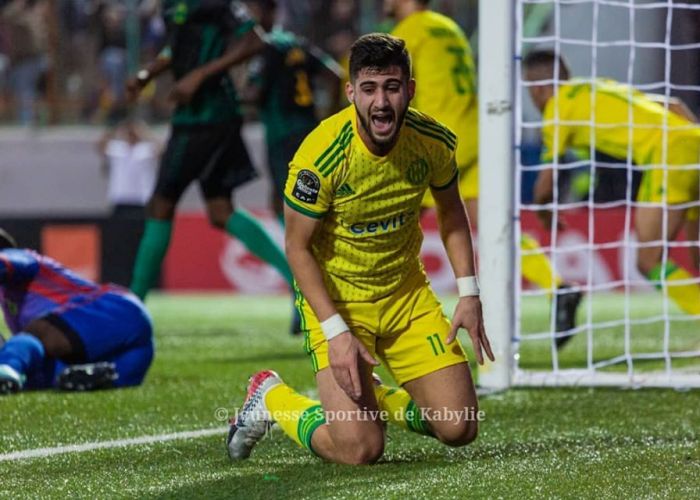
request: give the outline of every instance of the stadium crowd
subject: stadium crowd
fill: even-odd
[[[165,44],[165,30],[159,0],[0,0],[0,122],[33,126],[60,123],[113,123],[123,116],[125,105],[125,82],[130,71],[157,55]],[[299,1],[282,0],[280,4],[279,22],[298,33],[303,33],[337,59],[342,59],[359,32],[359,0]],[[166,121],[173,110],[166,97],[172,82],[165,78],[144,95],[143,118],[152,121]]]

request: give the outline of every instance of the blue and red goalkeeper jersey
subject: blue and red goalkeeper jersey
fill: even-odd
[[[21,331],[33,320],[52,314],[60,315],[73,308],[87,305],[106,293],[129,294],[128,290],[116,285],[99,285],[80,277],[52,259],[27,249],[5,249],[0,252],[0,300],[7,325],[13,333]]]

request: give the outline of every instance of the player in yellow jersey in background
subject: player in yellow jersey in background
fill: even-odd
[[[467,328],[479,363],[483,363],[483,351],[494,360],[484,329],[467,213],[458,192],[454,133],[431,118],[408,107],[415,88],[410,69],[410,59],[403,40],[384,34],[367,34],[356,41],[350,52],[350,79],[345,92],[352,105],[321,123],[304,141],[291,163],[285,192],[286,250],[299,289],[298,300],[306,342],[319,389],[320,403],[293,391],[274,372],[264,371],[252,376],[245,404],[230,428],[227,448],[232,459],[246,458],[274,420],[293,440],[323,458],[338,463],[361,464],[376,462],[384,451],[386,419],[417,433],[432,436],[451,446],[463,446],[475,440],[478,428],[477,397],[463,349],[456,337],[458,328]],[[419,255],[422,237],[419,221],[422,197],[429,188],[435,200],[442,238],[461,290],[451,325],[429,285]],[[380,359],[401,388],[391,388],[372,378],[372,371]]]
[[[384,0],[384,13],[398,21],[391,34],[404,40],[412,60],[413,76],[417,83],[416,94],[411,106],[434,118],[452,130],[459,137],[456,159],[460,174],[460,192],[467,206],[472,224],[476,223],[478,188],[478,107],[475,66],[470,45],[461,28],[451,19],[428,8],[429,1],[411,0]],[[427,192],[425,203],[427,207],[435,206],[432,196]]]
[[[454,131],[459,139],[456,158],[460,176],[459,191],[466,204],[471,224],[475,226],[478,220],[478,104],[475,66],[470,45],[463,31],[452,19],[429,9],[430,0],[384,0],[384,13],[398,22],[391,33],[395,36],[404,39],[412,59],[413,75],[417,83],[416,94],[411,106],[434,118]],[[527,280],[546,290],[559,289],[556,299],[556,331],[561,332],[573,329],[575,324],[576,311],[581,299],[581,292],[572,290],[553,269],[549,260],[540,249],[538,242],[530,235],[523,235],[520,247],[532,253],[523,256],[521,264],[523,275]],[[424,207],[435,206],[429,191],[424,200]]]
[[[697,207],[690,209],[679,205],[698,201],[700,173],[696,167],[700,161],[700,128],[693,123],[694,117],[680,101],[673,99],[666,110],[660,96],[642,93],[618,82],[600,79],[593,83],[571,79],[567,63],[559,57],[558,93],[551,82],[530,86],[529,90],[534,104],[543,114],[543,162],[551,162],[570,148],[590,148],[593,135],[596,150],[626,163],[629,150],[632,162],[638,166],[650,166],[643,173],[637,199],[641,206],[636,206],[634,223],[639,245],[637,252],[637,268],[657,286],[665,280],[669,296],[688,314],[700,315],[700,287],[695,283],[682,283],[692,278],[688,272],[669,259],[662,265],[663,246],[642,246],[648,242],[674,240],[687,219],[697,229]],[[553,51],[543,50],[530,53],[523,61],[527,81],[553,80],[557,56]],[[552,201],[553,169],[540,172],[535,189],[536,202],[544,204]],[[546,225],[551,224],[551,216],[544,212],[542,218]],[[595,120],[595,131],[591,133],[591,120]],[[666,217],[666,234],[662,234]],[[664,154],[664,140],[668,145]]]

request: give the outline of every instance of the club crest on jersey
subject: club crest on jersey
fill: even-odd
[[[321,185],[320,181],[317,175],[308,170],[301,170],[298,174],[292,194],[293,196],[304,203],[315,204],[317,201]]]
[[[429,168],[428,163],[424,159],[420,158],[410,164],[406,172],[406,178],[410,184],[418,186],[424,184],[428,174]]]

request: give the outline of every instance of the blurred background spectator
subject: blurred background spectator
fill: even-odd
[[[32,125],[91,123],[113,124],[125,110],[124,82],[128,74],[135,72],[142,61],[152,60],[165,44],[165,30],[160,14],[160,0],[0,0],[0,123]],[[280,0],[277,24],[308,39],[342,63],[353,41],[363,32],[390,30],[382,15],[383,0]],[[166,122],[172,109],[167,100],[170,83],[165,79],[145,90],[138,114],[149,122]],[[476,0],[433,0],[434,8],[451,15],[471,34],[476,24]]]
[[[133,117],[127,117],[120,121],[114,128],[107,131],[98,143],[98,150],[103,160],[102,164],[103,170],[109,178],[108,201],[112,209],[112,217],[143,220],[145,216],[144,208],[154,189],[159,159],[162,151],[162,144],[154,136],[144,121]]]
[[[12,0],[4,6],[1,13],[4,39],[5,61],[9,83],[9,88],[13,97],[12,116],[20,125],[29,126],[35,123],[38,104],[39,84],[41,78],[47,70],[47,57],[46,53],[47,43],[45,28],[47,23],[48,5],[48,0]]]

